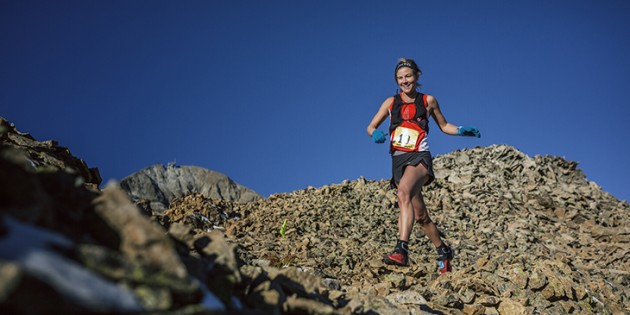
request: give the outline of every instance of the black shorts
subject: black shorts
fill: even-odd
[[[425,185],[429,185],[435,178],[432,165],[432,157],[430,151],[422,151],[418,152],[410,152],[397,155],[392,155],[392,172],[391,187],[396,188],[402,177],[404,172],[405,167],[410,165],[415,166],[421,163],[427,168],[427,174],[429,177]]]

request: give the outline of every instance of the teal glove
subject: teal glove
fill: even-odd
[[[384,143],[386,140],[386,135],[383,131],[379,130],[374,130],[372,134],[372,138],[375,143]]]
[[[457,128],[457,135],[462,136],[468,136],[480,138],[480,133],[477,127],[469,126],[461,126]]]

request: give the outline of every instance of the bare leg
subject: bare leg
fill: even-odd
[[[412,201],[414,212],[415,223],[419,223],[425,234],[433,244],[436,248],[442,245],[442,241],[439,235],[436,225],[431,220],[426,207],[421,190],[419,193],[413,196]]]
[[[400,211],[399,222],[399,240],[408,241],[414,224],[414,207],[412,203],[413,196],[418,195],[420,192],[423,185],[428,179],[426,167],[421,163],[416,166],[407,166],[404,171],[403,175],[398,185],[398,189],[397,193],[398,197],[398,203]]]

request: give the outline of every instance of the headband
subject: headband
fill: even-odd
[[[406,62],[403,62],[399,63],[396,67],[395,72],[397,72],[400,68],[404,67],[408,67],[412,69],[413,70],[415,70],[415,66],[414,68],[410,63]]]

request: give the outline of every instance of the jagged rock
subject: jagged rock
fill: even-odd
[[[497,310],[501,314],[527,315],[532,313],[533,310],[529,309],[521,303],[517,301],[515,301],[511,299],[503,299],[500,304]]]
[[[165,165],[157,164],[141,170],[122,179],[120,185],[134,201],[148,201],[152,210],[160,212],[168,208],[173,200],[192,194],[197,193],[207,198],[221,199],[239,202],[249,202],[263,198],[252,190],[236,183],[228,177],[220,173],[196,166],[179,166],[172,164]]]
[[[61,170],[52,170],[42,171],[34,169],[26,169],[0,154],[0,214],[9,214],[17,219],[37,225],[44,228],[55,229],[71,239],[77,239],[90,232],[90,227],[83,223],[92,219],[91,202],[97,193],[88,189],[83,185],[79,175]],[[0,153],[4,149],[0,147]]]
[[[421,306],[427,304],[426,299],[422,296],[420,292],[413,290],[406,290],[404,291],[396,292],[388,295],[386,298],[395,305],[401,305],[408,304]]]
[[[485,314],[486,310],[486,309],[483,305],[477,304],[467,304],[463,306],[462,312],[467,315],[480,315]]]
[[[185,277],[187,273],[185,268],[175,253],[173,245],[165,235],[163,230],[146,219],[130,201],[125,193],[114,183],[110,183],[99,197],[94,200],[95,211],[120,238],[120,250],[125,256],[129,257],[134,261],[158,269],[167,271],[178,277]]]
[[[316,300],[302,298],[295,296],[289,296],[283,306],[283,310],[290,314],[304,314],[323,315],[327,315],[336,314],[335,310],[332,306],[319,302]]]
[[[23,168],[42,171],[51,170],[62,170],[80,175],[85,183],[89,184],[89,188],[97,189],[102,180],[99,172],[97,168],[89,168],[84,161],[73,156],[67,148],[59,146],[57,142],[52,140],[40,142],[29,134],[18,131],[13,124],[9,122],[4,118],[0,117],[0,153],[7,159],[15,163],[20,164]]]

